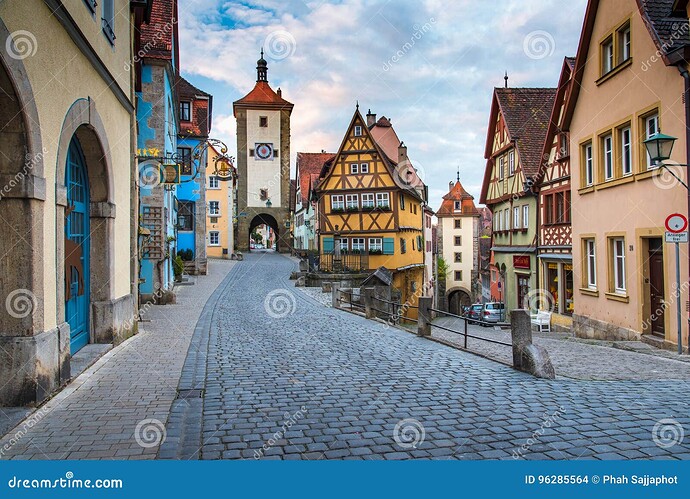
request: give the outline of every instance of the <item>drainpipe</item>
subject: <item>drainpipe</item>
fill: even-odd
[[[686,148],[686,164],[690,164],[690,74],[687,69],[683,64],[679,64],[677,67],[681,75],[684,79],[684,94],[686,134],[685,138]],[[686,345],[688,345],[688,352],[690,353],[690,326],[690,310],[688,313],[688,335],[686,339]],[[688,190],[688,213],[690,216],[690,190]],[[690,166],[687,166],[688,174],[687,179],[690,179]],[[689,268],[689,278],[690,276],[690,266]],[[682,304],[678,303],[679,308]],[[690,263],[690,256],[689,258],[689,265]]]

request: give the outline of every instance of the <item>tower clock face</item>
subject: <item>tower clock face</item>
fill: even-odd
[[[266,143],[260,143],[262,144],[257,144],[255,149],[257,158],[264,160],[273,158],[273,145]]]

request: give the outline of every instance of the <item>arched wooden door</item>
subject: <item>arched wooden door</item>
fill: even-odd
[[[89,233],[89,209],[90,203],[86,165],[79,141],[75,136],[71,141],[68,153],[66,169],[67,207],[65,213],[65,281],[66,319],[70,326],[70,353],[74,354],[89,342],[89,269],[90,242]]]

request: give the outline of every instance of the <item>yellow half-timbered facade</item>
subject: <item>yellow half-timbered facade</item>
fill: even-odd
[[[332,255],[336,255],[352,267],[358,266],[364,271],[385,267],[393,272],[393,288],[400,290],[402,302],[416,305],[419,296],[424,296],[424,263],[423,208],[426,196],[426,188],[407,157],[407,148],[398,139],[388,120],[383,117],[377,123],[374,115],[368,114],[366,122],[357,108],[336,156],[324,172],[318,189],[320,220],[320,252],[324,263]],[[397,141],[397,147],[392,146]]]

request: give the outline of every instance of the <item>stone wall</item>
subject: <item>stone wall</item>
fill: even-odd
[[[620,340],[627,341],[640,340],[642,334],[633,330],[602,321],[601,321],[577,314],[573,314],[573,331],[576,337],[589,339],[604,340]]]

